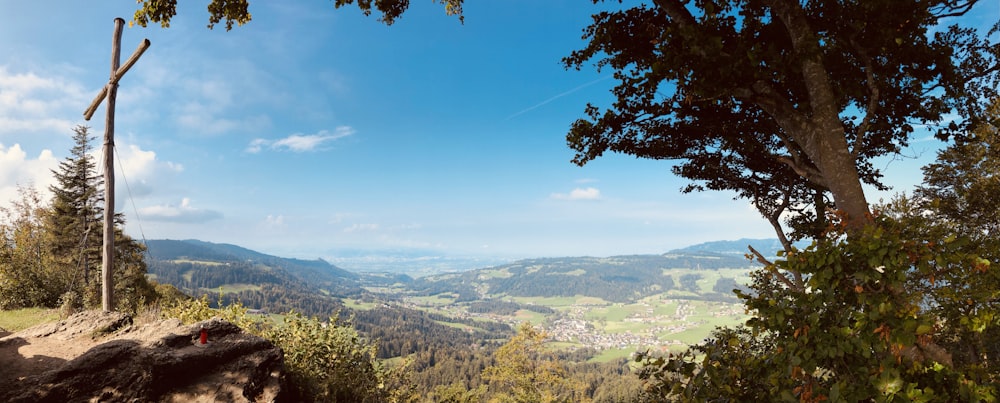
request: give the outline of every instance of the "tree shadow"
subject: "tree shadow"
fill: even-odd
[[[30,338],[12,337],[0,340],[0,402],[157,401],[242,401],[273,400],[280,394],[282,382],[281,370],[283,359],[280,351],[267,341],[244,333],[229,322],[207,321],[203,325],[213,337],[207,345],[198,344],[199,329],[189,326],[176,333],[155,336],[145,341],[134,339],[112,339],[92,347],[82,354],[70,360],[41,356],[24,357],[17,351],[29,343]]]
[[[0,399],[9,391],[20,390],[25,387],[28,380],[38,375],[62,366],[68,361],[61,358],[42,355],[25,356],[20,353],[19,349],[30,344],[26,339],[19,337],[8,337],[9,333],[0,339]],[[6,401],[10,399],[2,399]]]

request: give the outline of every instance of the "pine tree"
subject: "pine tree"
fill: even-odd
[[[53,195],[51,211],[46,220],[47,231],[51,237],[52,254],[60,272],[66,275],[64,292],[72,292],[78,297],[83,297],[89,305],[96,298],[99,302],[99,295],[94,296],[90,286],[99,281],[99,270],[101,262],[102,216],[101,205],[103,201],[100,190],[103,182],[100,176],[96,174],[96,163],[90,154],[92,137],[87,126],[78,126],[73,129],[75,145],[71,150],[70,156],[60,163],[58,169],[52,171],[57,183],[49,188]],[[76,304],[84,301],[70,301]]]
[[[102,258],[103,221],[104,217],[103,179],[97,172],[95,159],[90,154],[92,137],[87,126],[78,126],[73,129],[75,144],[67,158],[53,172],[57,183],[49,188],[53,194],[50,211],[45,220],[47,233],[51,248],[53,271],[58,279],[57,288],[61,291],[64,305],[75,307],[96,307],[101,303],[100,273]],[[114,285],[118,309],[133,312],[143,304],[155,298],[154,288],[145,278],[147,268],[143,258],[145,247],[123,232],[124,217],[117,213],[114,217],[115,223],[115,250]]]

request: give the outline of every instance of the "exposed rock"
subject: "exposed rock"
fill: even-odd
[[[244,332],[232,323],[216,319],[185,326],[176,320],[160,321],[141,326],[133,326],[129,317],[121,314],[87,311],[56,323],[41,325],[0,338],[0,402],[267,402],[279,400],[281,390],[283,357],[281,351],[268,341]],[[208,344],[201,344],[199,338],[202,327],[206,331]]]

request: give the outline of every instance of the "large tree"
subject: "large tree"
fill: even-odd
[[[68,157],[59,164],[58,169],[52,171],[56,183],[48,188],[53,194],[50,213],[45,218],[46,229],[52,238],[51,252],[54,256],[54,264],[61,266],[61,270],[70,276],[69,289],[82,294],[86,286],[97,281],[101,259],[101,224],[103,215],[100,208],[103,200],[99,191],[104,181],[97,175],[95,159],[91,155],[93,137],[86,126],[78,126],[73,129],[75,143]]]
[[[996,401],[1000,387],[1000,272],[1000,239],[990,232],[999,227],[995,203],[984,202],[1000,195],[994,179],[996,168],[1000,158],[994,149],[999,110],[992,114],[995,123],[978,127],[965,141],[943,150],[925,172],[925,183],[914,200],[901,195],[887,205],[877,207],[876,221],[848,240],[835,235],[775,263],[774,267],[807,274],[809,289],[800,291],[778,285],[769,269],[753,273],[752,293],[740,293],[753,314],[746,328],[717,329],[710,338],[682,355],[666,357],[643,355],[645,364],[640,371],[656,401],[793,401]]]
[[[495,364],[483,369],[482,376],[488,387],[489,402],[517,403],[538,402],[552,403],[561,402],[585,402],[590,400],[585,396],[583,384],[568,377],[562,363],[558,362],[552,355],[547,353],[543,344],[548,336],[532,327],[529,322],[523,322],[518,329],[518,333],[505,344],[497,349],[494,355]]]
[[[846,216],[849,227],[858,228],[869,222],[869,208],[861,183],[879,185],[880,172],[871,163],[872,158],[893,153],[906,146],[917,125],[933,125],[939,138],[946,138],[980,122],[983,100],[996,94],[998,46],[979,38],[975,29],[939,26],[943,18],[966,15],[977,1],[900,1],[896,0],[834,1],[758,0],[705,1],[657,0],[653,4],[598,13],[583,37],[590,43],[563,60],[568,67],[578,68],[594,60],[599,68],[612,68],[619,83],[613,91],[618,100],[607,110],[589,104],[586,118],[575,121],[568,136],[569,145],[578,152],[573,162],[582,165],[610,151],[655,159],[679,160],[675,173],[696,182],[689,189],[735,190],[742,197],[749,198],[778,229],[777,218],[789,209],[804,205],[825,206],[827,200],[816,196],[831,195],[833,206]],[[947,122],[950,113],[958,113],[964,120]],[[798,231],[798,235],[815,236],[815,231]]]
[[[956,228],[956,232],[968,233],[980,242],[996,241],[1000,232],[1000,206],[993,197],[1000,195],[1000,98],[996,98],[986,116],[992,118],[975,129],[968,138],[961,139],[939,153],[937,161],[924,167],[924,184],[917,188],[915,195],[921,202],[923,208],[938,213],[937,217]]]

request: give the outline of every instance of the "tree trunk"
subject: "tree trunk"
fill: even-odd
[[[847,227],[857,229],[870,222],[870,210],[863,190],[855,161],[847,142],[845,129],[838,115],[840,110],[829,79],[829,74],[823,65],[821,49],[801,4],[796,0],[770,0],[768,3],[775,17],[783,23],[802,68],[802,79],[807,91],[809,109],[796,108],[795,112],[801,115],[796,119],[776,119],[804,123],[805,127],[785,128],[800,145],[822,174],[822,185],[829,189],[832,194],[836,208],[846,215]]]
[[[817,129],[811,136],[816,143],[814,152],[807,152],[810,158],[818,167],[822,173],[825,184],[832,194],[836,209],[846,216],[846,221],[848,228],[857,229],[862,227],[871,221],[869,206],[860,179],[853,155],[849,151],[844,130],[838,119],[835,128],[826,127]]]

